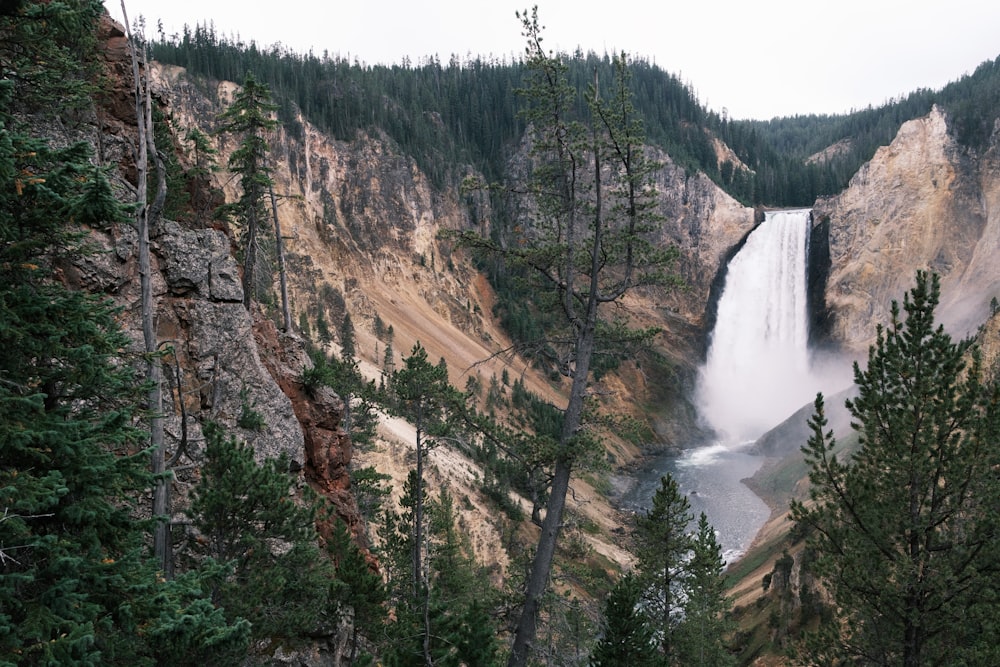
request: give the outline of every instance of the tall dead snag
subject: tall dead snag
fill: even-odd
[[[162,405],[162,372],[156,337],[155,312],[152,290],[150,252],[150,227],[158,222],[166,196],[166,169],[156,151],[152,115],[152,103],[144,41],[133,36],[123,0],[121,4],[131,53],[138,138],[136,150],[137,189],[136,224],[138,235],[138,259],[140,276],[142,328],[149,386],[146,405],[150,418],[150,442],[152,454],[151,468],[154,475],[154,486],[152,512],[156,520],[154,531],[154,555],[162,571],[169,576],[172,571],[172,561],[169,519],[169,484],[165,471],[165,450]],[[150,155],[154,159],[157,181],[156,194],[152,203],[148,203],[148,176]]]
[[[291,317],[288,297],[287,282],[287,274],[285,264],[284,242],[277,207],[277,198],[274,192],[273,182],[269,186],[269,191],[275,235],[277,260],[278,266],[283,328],[286,332],[291,332]]]

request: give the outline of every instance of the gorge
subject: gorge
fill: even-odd
[[[494,203],[439,185],[386,133],[359,131],[349,139],[335,138],[299,114],[273,139],[276,187],[288,195],[279,209],[288,238],[291,271],[290,295],[297,318],[315,328],[320,317],[334,323],[349,312],[356,328],[360,356],[375,369],[381,367],[387,342],[377,334],[379,321],[393,325],[397,358],[419,340],[433,359],[446,359],[454,386],[464,386],[471,378],[485,387],[507,374],[522,379],[532,391],[557,401],[559,390],[520,359],[495,357],[493,351],[509,347],[512,341],[494,316],[498,296],[472,263],[441,240],[439,232],[476,226],[487,231],[498,222]],[[879,150],[841,193],[817,200],[808,221],[811,313],[810,329],[824,348],[836,348],[849,355],[840,372],[865,349],[877,322],[884,321],[889,299],[900,297],[917,267],[928,266],[943,272],[948,304],[962,300],[981,321],[999,281],[986,260],[997,246],[999,176],[996,142],[972,156],[948,130],[946,113],[936,106],[926,115],[906,123],[891,144]],[[648,292],[628,304],[637,320],[664,330],[655,347],[666,370],[661,379],[629,363],[594,389],[612,407],[630,409],[655,402],[655,407],[634,415],[650,422],[659,448],[676,452],[705,431],[697,416],[698,370],[705,357],[714,281],[731,254],[764,217],[763,212],[740,203],[702,172],[689,170],[659,148],[650,149],[661,165],[654,175],[661,224],[655,242],[681,250],[677,268],[686,288],[665,293]],[[153,63],[156,95],[170,108],[177,126],[213,129],[214,118],[232,96],[235,83],[198,79],[176,65]],[[499,531],[477,503],[464,517],[476,533],[477,556],[494,562]],[[405,443],[394,442],[383,457],[365,454],[366,461],[393,474],[396,489],[405,481]],[[612,509],[589,501],[578,506],[585,518],[611,530],[628,521]],[[616,560],[623,555],[613,539],[594,534],[587,539],[600,552]],[[633,446],[618,444],[612,454],[621,465],[637,462],[641,453]],[[470,466],[460,459],[442,466],[442,478],[468,490],[468,483],[446,471]],[[800,440],[768,445],[766,456],[797,452]],[[513,168],[526,158],[516,149],[509,158]],[[718,161],[733,159],[725,147],[717,146]],[[225,190],[232,185],[222,174],[212,177]],[[744,438],[768,427],[755,424]],[[744,398],[764,393],[744,388]],[[253,383],[263,393],[267,379]],[[743,431],[745,424],[725,427]],[[808,389],[801,403],[812,400]]]
[[[360,545],[379,548],[360,473],[386,475],[384,505],[399,508],[413,462],[413,428],[401,417],[383,420],[372,442],[351,442],[349,395],[308,381],[323,355],[343,355],[345,336],[338,328],[350,316],[358,365],[374,382],[386,382],[418,342],[447,371],[450,384],[479,409],[505,411],[529,392],[557,413],[567,394],[564,370],[520,355],[514,328],[527,322],[491,266],[448,240],[466,229],[508,242],[534,212],[507,199],[463,188],[467,181],[520,177],[531,164],[529,133],[512,122],[495,135],[483,128],[510,109],[487,105],[462,131],[489,139],[477,154],[451,134],[463,105],[444,105],[451,84],[487,90],[470,68],[428,64],[444,92],[409,104],[376,87],[378,103],[358,93],[368,72],[344,66],[328,89],[331,115],[379,118],[375,123],[325,128],[313,123],[317,110],[281,97],[278,129],[267,138],[276,195],[272,203],[286,242],[292,326],[277,323],[275,304],[266,297],[249,309],[242,304],[239,226],[211,215],[218,205],[238,198],[237,184],[224,167],[207,168],[185,138],[198,129],[224,165],[236,141],[217,132],[219,114],[234,98],[242,72],[215,78],[174,63],[149,65],[155,104],[163,113],[182,180],[175,190],[191,197],[154,229],[151,266],[158,340],[169,341],[170,382],[164,408],[168,445],[189,458],[172,477],[177,540],[198,541],[185,519],[185,504],[198,479],[206,424],[219,423],[260,459],[285,455],[292,498],[317,490]],[[796,468],[764,505],[742,482],[753,470],[795,457],[803,441],[801,412],[774,429],[815,393],[819,353],[838,352],[838,370],[846,375],[918,268],[942,275],[946,324],[963,332],[982,333],[985,364],[995,372],[1000,357],[995,306],[1000,280],[994,259],[1000,248],[1000,137],[993,117],[988,141],[972,146],[960,143],[960,116],[936,104],[911,117],[839,190],[813,200],[809,188],[776,202],[803,208],[765,211],[761,192],[793,191],[792,170],[778,174],[739,143],[739,132],[723,121],[698,124],[692,110],[677,127],[688,142],[650,139],[652,244],[676,251],[677,289],[643,284],[616,313],[659,333],[647,350],[602,367],[587,389],[595,407],[626,419],[598,424],[599,459],[593,469],[575,469],[560,549],[559,594],[594,619],[606,588],[630,565],[631,510],[649,501],[640,481],[626,507],[617,506],[610,474],[631,474],[655,460],[649,479],[669,465],[698,511],[705,509],[720,532],[728,561],[743,553],[761,522],[777,520],[802,475]],[[484,587],[510,584],[537,532],[533,479],[499,479],[476,448],[458,440],[428,452],[427,488],[448,489],[456,500],[454,518]],[[100,112],[71,124],[39,124],[50,140],[88,142],[121,201],[134,197],[133,118],[126,49],[121,28],[104,23],[101,45],[113,86]],[[86,229],[88,241],[101,250],[68,259],[54,268],[59,282],[113,300],[134,343],[138,297],[135,230],[125,221]],[[745,577],[744,605],[761,598],[760,584],[780,547]],[[791,157],[832,173],[829,153]],[[260,57],[230,50],[220,64]],[[617,427],[629,420],[642,426],[641,438]],[[367,554],[373,570],[385,564],[374,549]],[[511,421],[522,432],[529,419],[521,411]],[[508,87],[497,96],[512,105]]]

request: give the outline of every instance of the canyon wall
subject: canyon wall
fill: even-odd
[[[376,320],[393,324],[395,355],[403,357],[418,340],[433,358],[445,358],[456,386],[464,386],[470,374],[478,375],[484,386],[505,370],[523,377],[532,391],[555,399],[562,389],[535,375],[517,355],[493,356],[511,344],[493,316],[494,295],[466,252],[455,251],[438,237],[441,230],[486,229],[495,222],[487,197],[460,193],[457,188],[435,189],[411,157],[400,154],[391,139],[359,132],[351,141],[336,141],[299,116],[294,126],[282,128],[272,142],[276,188],[281,196],[278,210],[289,256],[291,300],[296,322],[314,322],[321,311],[334,327],[346,311],[357,329],[359,355],[377,367],[386,345],[375,336]],[[664,327],[661,347],[688,385],[699,359],[709,321],[705,311],[721,263],[754,226],[754,211],[737,203],[701,173],[690,174],[661,153],[654,156],[663,164],[654,177],[663,222],[655,240],[681,249],[677,270],[686,285],[682,290],[645,290],[629,299],[628,306],[639,322]],[[153,64],[156,96],[170,109],[176,128],[197,127],[209,134],[215,129],[217,115],[231,100],[236,86],[227,82],[192,82],[182,68]],[[224,171],[216,175],[216,184],[235,197],[231,178]],[[231,139],[218,142],[220,164],[232,148]],[[619,391],[642,392],[642,386],[626,382]]]
[[[995,132],[989,148],[979,154],[959,145],[948,131],[946,114],[936,107],[928,116],[904,123],[891,145],[880,148],[870,162],[862,167],[842,193],[816,202],[813,218],[828,232],[830,267],[825,286],[830,336],[836,343],[852,353],[863,353],[875,338],[875,325],[889,323],[891,300],[902,302],[903,295],[913,284],[917,269],[935,271],[942,277],[942,299],[937,315],[955,337],[972,334],[990,313],[990,301],[1000,293],[1000,267],[995,263],[1000,243],[1000,136]]]

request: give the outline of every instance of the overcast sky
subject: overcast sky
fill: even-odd
[[[279,42],[296,51],[347,57],[371,64],[393,64],[408,56],[415,63],[435,53],[445,64],[452,54],[518,58],[525,47],[515,12],[537,3],[547,46],[558,51],[625,52],[647,58],[692,86],[703,105],[736,118],[758,118],[815,113],[841,113],[878,104],[920,88],[937,89],[1000,55],[1000,3],[995,0],[657,0],[614,0],[597,3],[584,0],[539,0],[531,2],[460,0],[284,0],[259,4],[243,0],[125,0],[130,20],[143,15],[149,36],[154,36],[160,20],[167,35],[179,33],[184,24],[214,23],[217,31],[265,46]],[[121,0],[104,0],[110,14],[121,21]]]

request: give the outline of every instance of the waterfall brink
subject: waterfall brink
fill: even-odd
[[[818,382],[811,378],[808,345],[806,268],[810,209],[768,212],[765,221],[750,234],[744,246],[729,263],[705,364],[700,373],[696,397],[702,416],[725,444],[735,444],[754,440],[808,402],[818,389]]]

